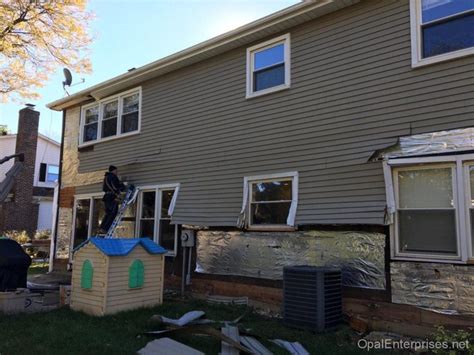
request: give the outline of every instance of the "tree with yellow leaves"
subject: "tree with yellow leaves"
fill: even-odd
[[[61,66],[67,67],[75,72],[84,73],[90,72],[91,68],[90,62],[86,56],[91,39],[88,30],[92,15],[86,8],[87,0],[0,0],[0,100],[6,101],[16,96],[27,98],[38,98],[37,89],[45,84],[50,74]]]

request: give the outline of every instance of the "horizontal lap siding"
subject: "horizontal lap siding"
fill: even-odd
[[[106,279],[107,262],[105,256],[92,245],[89,243],[74,254],[74,266],[72,276],[72,284],[71,305],[72,309],[86,312],[87,313],[95,315],[103,315],[103,309]],[[92,288],[89,290],[85,290],[81,288],[81,276],[82,266],[85,260],[90,260],[93,267],[93,279]]]
[[[141,247],[137,246],[128,256],[109,257],[109,265],[107,295],[107,302],[106,311],[108,314],[128,309],[157,305],[162,303],[163,281],[163,255],[153,255],[148,253]],[[144,265],[144,286],[139,289],[129,289],[129,267],[135,259],[140,259]]]
[[[151,184],[177,182],[182,184],[173,219],[179,223],[219,226],[234,225],[241,207],[243,176],[297,170],[300,175],[299,203],[297,213],[297,224],[343,223],[383,224],[385,193],[381,163],[366,163],[374,151],[395,143],[398,137],[417,133],[471,126],[474,109],[474,61],[471,57],[411,70],[409,6],[406,1],[367,1],[291,29],[292,89],[249,100],[245,100],[245,46],[143,84],[142,131],[141,135],[95,145],[94,150],[80,153],[80,172],[103,169],[111,163],[118,165],[136,158],[154,160],[122,167],[121,173],[137,184]],[[98,185],[78,188],[78,193],[101,189]]]

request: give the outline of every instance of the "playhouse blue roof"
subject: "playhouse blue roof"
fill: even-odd
[[[165,249],[148,238],[113,238],[109,239],[94,237],[88,239],[83,243],[77,247],[75,251],[84,246],[90,242],[96,246],[101,252],[108,256],[124,256],[129,254],[137,245],[141,245],[148,253],[153,254],[162,254],[167,253]]]

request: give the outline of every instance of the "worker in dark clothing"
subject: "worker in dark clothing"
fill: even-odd
[[[117,175],[118,173],[116,166],[111,165],[108,170],[105,174],[103,182],[103,190],[105,193],[103,199],[105,206],[105,215],[100,226],[102,234],[106,234],[113,222],[118,212],[118,208],[120,193],[125,190],[125,186],[119,179]]]

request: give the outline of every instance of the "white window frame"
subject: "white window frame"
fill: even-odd
[[[154,231],[153,240],[159,244],[159,237],[160,233],[159,228],[160,228],[161,210],[162,192],[168,190],[174,189],[174,193],[173,198],[170,204],[169,213],[172,217],[175,204],[178,197],[180,187],[180,183],[174,183],[172,184],[150,185],[142,186],[138,187],[140,192],[139,192],[137,208],[136,219],[136,236],[138,236],[140,231],[140,223],[142,208],[143,199],[142,196],[142,192],[155,192],[155,202]],[[178,234],[179,226],[175,223],[175,233],[174,250],[168,250],[165,256],[175,257],[177,255],[178,241]]]
[[[421,29],[422,25],[422,5],[421,0],[410,0],[410,15],[411,37],[411,47],[412,67],[414,68],[432,64],[454,59],[470,55],[474,55],[474,47],[459,50],[434,56],[426,58],[422,58],[422,33]],[[458,13],[455,15],[445,17],[447,18],[459,15]]]
[[[72,253],[74,246],[75,235],[76,219],[76,206],[78,200],[89,200],[90,205],[89,209],[88,224],[88,233],[87,237],[90,238],[92,235],[92,226],[91,222],[93,215],[93,209],[94,199],[102,198],[104,194],[103,192],[96,192],[98,193],[78,194],[74,196],[73,215],[71,234],[69,249],[69,258],[72,263]]]
[[[279,173],[244,177],[244,189],[243,204],[241,214],[246,214],[247,226],[248,230],[295,230],[296,226],[295,221],[298,202],[298,192],[299,176],[298,172],[289,172],[285,173]],[[251,213],[252,191],[252,185],[256,183],[265,182],[270,182],[276,180],[283,181],[281,180],[292,181],[292,198],[289,212],[286,224],[277,225],[255,225],[251,224]]]
[[[461,264],[470,263],[474,261],[470,228],[470,222],[468,206],[470,198],[469,175],[469,166],[474,165],[474,154],[464,154],[462,155],[439,156],[433,157],[399,158],[389,159],[387,165],[391,170],[391,174],[385,174],[387,180],[387,177],[393,178],[394,181],[386,181],[387,197],[394,191],[395,204],[398,209],[398,186],[396,173],[400,170],[431,168],[453,166],[453,201],[455,206],[458,256],[449,256],[409,253],[399,253],[398,221],[396,212],[394,222],[390,226],[391,256],[393,260],[404,260],[427,261],[446,263],[457,263]]]
[[[253,46],[248,48],[247,49],[246,83],[246,97],[247,99],[264,95],[290,88],[291,82],[291,59],[290,34],[288,33],[283,35]],[[285,80],[284,84],[262,90],[256,91],[253,90],[254,84],[254,54],[266,49],[267,49],[279,44],[284,44],[284,53],[285,75]]]
[[[130,90],[125,91],[115,95],[111,96],[105,98],[83,106],[81,108],[80,128],[79,139],[79,148],[96,144],[98,143],[139,134],[141,131],[142,95],[142,87],[137,87]],[[138,122],[138,126],[136,131],[121,133],[122,127],[123,98],[137,93],[139,94]],[[102,138],[102,131],[103,111],[104,105],[117,100],[118,100],[117,134],[113,136]],[[85,142],[83,139],[85,119],[85,110],[95,106],[99,106],[99,112],[97,134],[97,139]]]

